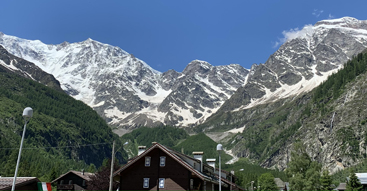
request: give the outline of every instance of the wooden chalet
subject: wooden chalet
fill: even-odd
[[[33,190],[37,191],[38,190],[38,186],[37,183],[41,181],[38,178],[34,177],[17,177],[15,185],[15,190]],[[14,177],[0,177],[0,190],[8,190],[10,191],[12,188],[13,181]]]
[[[51,182],[51,184],[57,184],[57,190],[86,190],[87,182],[88,181],[89,181],[93,175],[95,174],[82,171],[76,171],[70,170],[72,171],[67,172]]]
[[[244,190],[234,183],[236,179],[233,174],[223,171],[220,173],[214,167],[207,164],[204,164],[202,160],[203,152],[194,152],[194,158],[175,151],[158,143],[154,143],[151,147],[144,151],[139,147],[139,155],[132,159],[118,170],[114,174],[114,180],[118,181],[120,190],[219,190],[219,174],[221,174],[222,184],[222,190]]]

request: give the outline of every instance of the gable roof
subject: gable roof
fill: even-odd
[[[15,185],[17,187],[21,186],[34,182],[40,182],[40,180],[38,178],[34,177],[17,177]],[[11,189],[14,177],[0,177],[0,190],[9,190]]]
[[[131,161],[123,166],[118,170],[114,172],[113,176],[116,176],[140,159],[146,156],[152,150],[157,148],[161,150],[191,172],[200,178],[200,179],[218,184],[218,180],[217,178],[208,176],[199,171],[195,169],[180,157],[185,157],[195,161],[200,161],[198,160],[168,148],[158,143],[155,143],[141,154],[136,157],[131,159]]]
[[[278,188],[284,188],[285,187],[285,183],[279,178],[274,178],[274,180]]]
[[[69,174],[74,174],[87,181],[91,180],[91,177],[95,175],[94,173],[84,172],[84,173],[80,171],[77,171],[71,170],[66,173],[61,175],[50,183],[53,183],[57,181],[63,177]]]

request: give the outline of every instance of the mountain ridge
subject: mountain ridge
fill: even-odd
[[[312,89],[322,82],[331,74],[341,68],[343,63],[367,47],[367,31],[365,27],[367,21],[361,21],[348,17],[337,19],[320,21],[312,26],[306,26],[288,39],[264,64],[255,64],[250,69],[246,69],[239,65],[213,66],[204,61],[197,60],[191,61],[181,73],[173,70],[162,73],[155,70],[145,63],[120,48],[101,43],[90,39],[77,43],[69,43],[65,42],[58,45],[46,45],[38,41],[31,41],[10,36],[4,34],[0,35],[0,44],[4,45],[9,52],[42,66],[48,72],[54,75],[61,83],[62,88],[71,96],[86,103],[97,111],[112,126],[119,128],[114,131],[121,135],[141,126],[171,125],[183,127],[192,127],[203,123],[211,116],[224,112],[248,108],[282,98],[293,96]]]

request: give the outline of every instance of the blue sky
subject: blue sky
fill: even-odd
[[[48,44],[58,44],[65,41],[72,42],[80,42],[89,38],[119,47],[144,61],[153,68],[162,72],[172,69],[181,72],[189,62],[196,59],[204,60],[213,65],[225,65],[233,63],[239,64],[248,69],[255,63],[264,63],[272,53],[276,51],[285,33],[297,28],[302,29],[304,25],[313,24],[320,20],[350,16],[362,20],[367,20],[366,8],[367,1],[363,0],[354,1],[328,0],[270,0],[266,1],[256,0],[137,0],[126,1],[122,0],[110,1],[75,0],[55,1],[31,0],[17,1],[3,0],[0,7],[0,31],[6,34],[33,40],[37,39]]]

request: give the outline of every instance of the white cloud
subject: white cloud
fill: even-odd
[[[330,14],[329,13],[328,19],[334,19],[336,17],[334,16]]]
[[[274,48],[278,47],[280,45],[284,44],[284,43],[289,41],[293,39],[300,38],[309,38],[312,36],[313,32],[313,26],[310,24],[303,26],[302,30],[301,30],[297,27],[298,28],[291,29],[287,31],[284,31],[282,32],[283,38],[279,38],[277,42],[276,41],[273,47]]]
[[[325,11],[322,10],[314,9],[312,15],[313,15],[317,17],[318,17]]]

